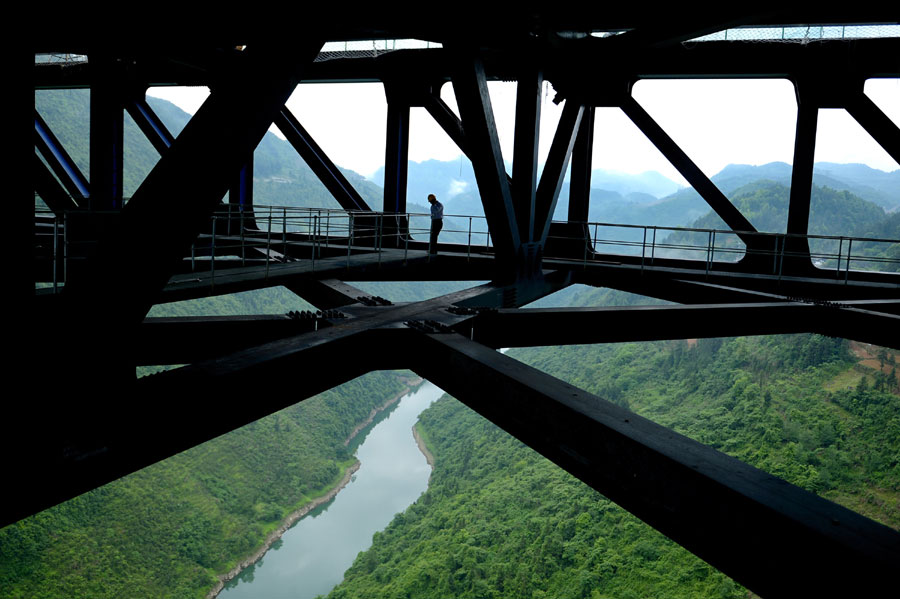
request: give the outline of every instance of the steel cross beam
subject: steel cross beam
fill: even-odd
[[[507,273],[513,272],[516,256],[522,243],[507,175],[504,164],[482,61],[463,52],[456,62],[457,70],[453,77],[453,84],[466,136],[466,144],[474,169],[500,268]]]
[[[62,217],[63,213],[68,210],[76,210],[78,206],[46,165],[35,153],[33,160],[32,170],[34,177],[34,183],[35,191],[47,205],[58,217]]]
[[[881,146],[896,162],[900,163],[900,128],[869,98],[864,93],[860,92],[855,94],[845,105],[847,111]]]
[[[149,105],[144,97],[135,97],[125,104],[125,108],[148,140],[159,154],[163,155],[174,142],[174,138],[163,123]]]
[[[568,165],[579,129],[584,110],[584,106],[580,104],[574,99],[568,99],[563,109],[537,191],[535,236],[542,246],[546,244],[552,220]]]
[[[372,210],[339,169],[315,141],[285,105],[275,116],[274,123],[339,203],[346,210],[362,210],[367,211]]]
[[[79,276],[70,278],[63,292],[63,309],[58,316],[64,334],[65,351],[70,358],[60,364],[66,375],[59,377],[73,385],[92,385],[102,354],[105,370],[123,378],[110,383],[126,385],[133,376],[133,365],[127,364],[127,354],[118,348],[127,347],[130,333],[143,319],[201,231],[207,226],[210,216],[229,187],[230,179],[244,164],[297,84],[299,67],[315,57],[321,42],[307,41],[294,48],[260,46],[246,51],[240,66],[223,78],[170,148],[151,171],[121,213],[116,226],[101,239],[96,256],[87,261]],[[179,205],[179,219],[171,218],[171,205]]]
[[[900,316],[880,311],[887,304],[889,309],[900,307],[900,301],[872,304],[827,305],[783,300],[773,302],[594,308],[559,308],[504,310],[484,313],[466,323],[460,334],[491,347],[526,347],[646,341],[677,339],[801,333],[817,333],[900,349]]]
[[[900,533],[674,432],[457,334],[425,334],[414,350],[412,369],[681,545],[764,597],[829,596],[887,596],[895,591],[895,573],[900,563]]]
[[[691,185],[732,230],[736,232],[749,249],[755,247],[757,239],[747,232],[757,232],[753,226],[728,199],[634,99],[630,96],[622,100],[622,110],[688,181]]]
[[[34,113],[34,140],[36,148],[47,162],[71,197],[80,204],[85,203],[90,196],[90,186],[87,180],[35,108]]]

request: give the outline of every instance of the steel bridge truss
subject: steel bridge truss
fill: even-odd
[[[494,351],[501,347],[804,332],[841,336],[900,348],[900,284],[895,274],[823,271],[812,263],[807,234],[818,109],[843,107],[900,163],[900,130],[862,92],[866,78],[900,76],[900,39],[822,41],[808,44],[680,43],[704,34],[743,24],[893,22],[890,15],[847,14],[822,8],[815,16],[787,11],[749,15],[724,8],[700,20],[669,13],[657,23],[627,10],[575,20],[553,11],[498,20],[451,16],[431,26],[392,14],[337,18],[283,42],[226,28],[217,40],[161,46],[154,36],[91,42],[57,32],[36,39],[36,50],[85,54],[89,59],[75,64],[34,66],[36,88],[91,88],[91,173],[81,174],[44,121],[35,113],[34,188],[52,211],[95,219],[99,242],[58,293],[29,299],[28,345],[45,375],[39,402],[21,401],[10,407],[8,423],[25,423],[25,434],[6,435],[3,449],[15,456],[6,487],[22,490],[3,505],[4,525],[375,369],[411,368],[756,593],[769,597],[820,594],[889,596],[900,561],[900,534]],[[253,208],[251,154],[274,122],[346,211],[370,212],[374,218],[405,214],[410,107],[424,107],[473,164],[491,239],[491,249],[473,256],[449,249],[433,260],[419,256],[365,261],[348,234],[336,251],[355,257],[338,268],[304,268],[270,279],[270,260],[245,272],[243,286],[284,285],[320,309],[317,314],[177,319],[145,318],[152,304],[181,298],[173,285],[225,194],[244,218],[238,234],[257,235],[265,229]],[[776,277],[769,243],[630,95],[633,83],[645,77],[786,77],[796,85],[798,109],[789,215]],[[747,247],[740,262],[711,272],[707,263],[633,255],[606,260],[592,242],[587,222],[594,109],[618,106],[673,164]],[[284,103],[298,83],[312,81],[382,81],[388,102],[383,212],[373,212]],[[521,306],[574,283],[612,287],[684,304],[635,308],[528,310]],[[210,85],[211,95],[177,139],[171,136],[144,100],[143,91],[157,84]],[[395,306],[341,281],[343,280],[490,280],[487,284],[426,301]],[[163,157],[127,203],[122,195],[122,112],[126,108]],[[325,40],[414,37],[442,43],[442,48],[398,51],[374,58],[314,61]],[[515,80],[518,86],[512,174],[504,166],[487,81]],[[540,176],[537,161],[542,82],[551,81],[565,107]],[[568,223],[551,223],[567,168],[572,163]],[[409,240],[409,219],[386,220],[395,226],[384,233],[397,249]],[[175,364],[184,367],[135,381],[135,364]],[[451,83],[460,109],[458,117],[439,97],[440,86]],[[192,293],[207,295],[233,290],[221,282]],[[562,231],[567,231],[569,253],[550,247]],[[620,36],[590,37],[588,30],[625,30]]]

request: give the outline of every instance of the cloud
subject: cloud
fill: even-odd
[[[446,194],[449,199],[464,192],[468,186],[468,182],[460,180],[452,179],[449,188]]]

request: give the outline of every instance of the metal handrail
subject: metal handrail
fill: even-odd
[[[346,245],[345,263],[349,268],[354,252],[376,252],[380,267],[383,253],[391,248],[402,248],[404,263],[409,259],[410,243],[427,244],[430,227],[430,215],[426,213],[388,213],[321,208],[306,208],[279,206],[253,206],[252,217],[241,208],[228,205],[211,216],[209,232],[198,237],[189,256],[192,271],[204,270],[198,263],[208,260],[210,284],[215,285],[216,271],[227,265],[265,262],[267,278],[272,263],[292,261],[290,249],[298,244],[310,244],[310,257],[313,268],[334,249]],[[781,277],[786,259],[807,258],[820,268],[835,271],[835,276],[848,282],[850,270],[865,264],[882,271],[900,271],[900,257],[868,255],[874,246],[880,244],[900,244],[900,240],[861,237],[732,231],[728,230],[596,222],[553,222],[557,225],[576,226],[584,235],[572,237],[549,236],[548,247],[556,241],[568,242],[569,251],[556,255],[545,248],[545,258],[574,258],[585,263],[608,256],[640,257],[640,269],[652,267],[663,258],[694,259],[708,273],[725,264],[734,264],[749,252],[744,240],[750,240],[752,254],[772,260],[772,274]],[[456,248],[471,261],[471,255],[491,248],[490,232],[485,217],[447,214],[441,244]],[[97,240],[73,240],[69,234],[68,212],[59,217],[53,216],[54,289],[65,283],[70,261],[77,260],[87,252],[81,246],[96,244]],[[804,241],[810,252],[792,250],[791,240]],[[571,251],[573,242],[583,244],[583,248]],[[60,260],[63,280],[56,280]]]

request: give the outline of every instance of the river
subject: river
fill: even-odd
[[[333,500],[313,510],[285,533],[256,564],[249,567],[227,584],[217,597],[221,599],[237,599],[265,597],[269,599],[309,599],[327,593],[343,579],[343,574],[360,552],[370,547],[374,533],[385,528],[396,514],[403,511],[425,491],[431,470],[416,443],[411,430],[421,412],[442,395],[443,391],[427,382],[402,398],[388,416],[375,423],[359,446],[355,453],[362,464],[351,481]]]

